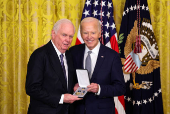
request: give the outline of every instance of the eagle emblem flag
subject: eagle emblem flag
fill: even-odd
[[[147,0],[126,0],[125,8],[124,9],[123,14],[120,31],[119,34],[119,51],[121,58],[124,73],[124,77],[126,85],[126,92],[124,97],[125,99],[126,114],[163,114],[162,97],[160,77],[160,71],[159,54],[158,47],[152,26],[150,16],[149,9],[147,4]]]

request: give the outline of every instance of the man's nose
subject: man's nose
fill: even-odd
[[[68,42],[69,41],[69,37],[68,37],[64,40]]]
[[[70,37],[68,35],[65,39],[65,41],[69,42],[70,41]]]
[[[91,38],[91,33],[88,33],[88,38]]]

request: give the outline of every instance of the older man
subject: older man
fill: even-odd
[[[81,27],[80,29],[81,35],[85,44],[81,44],[77,46],[70,48],[70,50],[72,54],[75,68],[80,69],[87,69],[89,73],[89,76],[91,84],[88,87],[88,92],[82,101],[77,101],[75,102],[76,106],[76,114],[114,114],[115,112],[115,108],[114,101],[113,97],[123,95],[125,92],[125,84],[122,69],[120,58],[118,53],[111,49],[107,47],[106,47],[99,42],[99,38],[101,37],[101,26],[99,22],[96,18],[88,17],[81,21]],[[74,88],[75,91],[78,86],[78,83]]]
[[[37,49],[33,52],[29,60],[28,65],[26,81],[26,92],[30,97],[30,103],[28,111],[28,114],[66,114],[71,113],[71,109],[69,104],[75,102],[73,101],[80,100],[80,99],[75,96],[72,95],[73,91],[73,88],[75,84],[74,79],[75,81],[76,75],[71,56],[67,50],[71,44],[75,31],[75,30],[74,26],[70,20],[64,19],[62,19],[55,23],[55,24],[52,31],[52,39],[45,45],[44,46]]]

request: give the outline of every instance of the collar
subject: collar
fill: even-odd
[[[60,57],[61,53],[54,44],[52,40],[51,41],[53,46],[58,56]],[[65,56],[65,53],[62,54]]]
[[[99,41],[97,45],[94,49],[90,50],[89,49],[85,44],[85,53],[89,52],[87,51],[92,51],[92,53],[96,53],[94,54],[98,55],[99,49],[101,44],[100,43]]]

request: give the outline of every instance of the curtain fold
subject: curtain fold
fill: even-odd
[[[26,114],[29,103],[29,98],[26,94],[25,89],[25,83],[27,68],[27,63],[32,52],[37,48],[44,45],[50,40],[51,36],[51,31],[53,26],[55,22],[62,18],[66,18],[71,20],[75,26],[76,32],[73,41],[71,45],[75,45],[76,38],[81,18],[82,12],[85,2],[85,0],[0,0],[0,114]],[[166,114],[170,114],[170,50],[170,0],[148,0],[148,5],[150,10],[150,14],[153,28],[159,48],[160,56],[161,81],[163,101],[164,113]],[[119,33],[120,26],[125,3],[125,0],[112,0],[114,8],[114,18],[116,26],[117,33]]]

